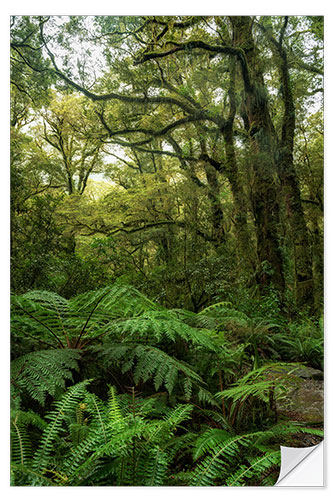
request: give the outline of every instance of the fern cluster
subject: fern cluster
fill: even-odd
[[[13,444],[14,477],[18,470],[20,481],[23,473],[35,476],[36,485],[40,476],[41,485],[46,481],[61,485],[91,485],[98,484],[159,485],[164,483],[169,473],[169,467],[175,455],[190,439],[186,434],[175,438],[175,433],[182,423],[190,418],[193,406],[177,404],[173,409],[163,409],[162,416],[149,418],[154,411],[154,404],[148,404],[144,401],[136,401],[135,394],[132,404],[125,406],[117,395],[114,386],[110,388],[108,401],[104,402],[87,390],[88,380],[72,386],[45,416],[45,421],[36,423],[43,429],[36,451],[32,453],[32,444],[22,432]],[[31,416],[25,414],[20,425],[21,429],[29,423],[36,424]],[[12,423],[16,430],[18,417],[16,414]]]
[[[276,480],[276,475],[281,459],[279,442],[292,434],[300,432],[323,435],[315,429],[309,429],[293,424],[278,424],[265,431],[259,431],[235,435],[219,429],[210,429],[200,436],[194,446],[194,458],[199,459],[191,479],[191,486],[206,486],[215,485],[234,486],[255,485],[259,482],[265,485],[273,485]]]
[[[260,340],[265,339],[264,345],[269,346],[270,327],[276,336],[274,326],[250,318],[227,303],[214,304],[197,314],[179,309],[169,310],[153,302],[131,287],[117,285],[77,296],[68,300],[50,292],[34,291],[12,299],[13,359],[11,365],[12,406],[11,417],[12,485],[54,485],[68,486],[125,485],[155,486],[160,485],[186,485],[190,486],[274,484],[280,463],[279,446],[302,432],[321,437],[322,430],[308,428],[304,425],[282,421],[276,410],[276,400],[286,397],[286,385],[298,363],[287,363],[283,358],[267,359],[267,349],[261,349]],[[238,327],[238,334],[232,339],[231,330]]]

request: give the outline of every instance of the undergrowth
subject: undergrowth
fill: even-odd
[[[169,310],[148,299],[134,288],[127,286],[115,286],[82,294],[68,300],[50,292],[34,291],[12,298],[11,437],[12,464],[11,479],[12,485],[59,486],[138,485],[144,486],[175,485],[201,486],[214,485],[273,485],[276,480],[280,463],[280,445],[291,440],[293,435],[302,433],[320,437],[323,431],[308,426],[305,422],[285,420],[277,411],[277,402],[288,396],[288,386],[301,362],[322,367],[322,339],[317,329],[315,335],[303,325],[288,325],[288,330],[298,334],[289,336],[279,323],[255,315],[249,316],[230,303],[223,302],[210,306],[198,313],[177,309]]]

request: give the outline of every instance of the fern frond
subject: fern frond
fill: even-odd
[[[250,459],[250,466],[243,465],[234,473],[226,479],[225,484],[228,486],[243,486],[248,484],[248,480],[254,477],[258,478],[255,485],[259,485],[258,482],[262,476],[274,466],[280,466],[281,456],[281,450],[271,451],[261,456]]]
[[[61,399],[54,404],[55,409],[48,413],[46,417],[50,422],[43,433],[40,444],[34,456],[33,464],[33,468],[38,471],[41,471],[49,466],[49,460],[53,450],[53,444],[59,435],[66,415],[71,411],[75,412],[77,406],[80,400],[83,396],[85,394],[86,388],[90,381],[83,381],[71,387],[64,395]]]
[[[261,434],[258,434],[257,438],[255,442],[252,443],[255,445],[259,445],[266,442],[270,440],[270,439],[280,443],[286,438],[290,437],[294,434],[301,433],[313,435],[320,437],[323,437],[324,433],[323,430],[309,427],[305,427],[304,424],[297,422],[292,422],[280,422],[271,427]]]
[[[12,484],[18,484],[29,475],[31,481],[32,474],[30,466],[36,445],[35,436],[33,441],[32,429],[44,430],[47,424],[40,416],[32,411],[25,412],[20,410],[11,411],[11,417],[10,421],[11,427],[10,431],[11,459]],[[34,482],[37,478],[33,476]],[[17,478],[19,474],[20,479]]]
[[[204,486],[220,484],[224,485],[228,484],[234,486],[247,484],[246,479],[253,479],[259,484],[263,475],[267,480],[266,473],[280,464],[280,450],[276,450],[277,444],[284,438],[289,437],[298,432],[314,433],[322,436],[322,431],[307,428],[289,422],[287,423],[279,423],[267,430],[235,436],[228,438],[224,431],[214,429],[206,431],[196,442],[194,450],[194,457],[198,458],[204,454],[207,456],[195,467],[191,484]],[[246,449],[246,464],[242,458],[242,449]]]
[[[213,428],[206,431],[198,437],[195,443],[194,447],[193,456],[194,460],[196,460],[220,443],[232,437],[230,433],[225,430],[221,429],[215,429]]]
[[[167,354],[163,351],[155,347],[138,345],[133,352],[138,359],[138,363],[134,371],[134,380],[138,382],[140,380],[146,382],[154,373],[154,386],[157,391],[163,383],[170,395],[171,394],[177,379],[181,375],[186,378],[190,379],[193,384],[198,385],[204,385],[204,382],[198,374],[188,365]]]
[[[231,398],[234,402],[239,401],[243,401],[250,397],[258,398],[267,403],[269,398],[269,394],[271,390],[278,389],[283,392],[285,381],[289,379],[291,373],[300,365],[289,363],[270,363],[254,370],[253,370],[240,379],[229,389],[216,393],[214,397],[221,398]]]
[[[232,305],[232,303],[228,301],[222,301],[211,305],[200,311],[199,315],[204,315],[212,313],[215,314],[220,314],[221,310],[223,311],[227,308],[231,307]]]
[[[156,347],[148,345],[129,343],[106,343],[102,346],[94,349],[102,357],[109,362],[122,360],[122,370],[124,373],[129,370],[133,370],[134,380],[136,384],[140,381],[144,383],[151,379],[153,380],[155,389],[159,390],[163,383],[170,395],[179,377],[190,380],[191,386],[201,387],[205,384],[201,377],[186,363],[173,357]],[[190,384],[186,384],[186,396],[189,397]]]
[[[92,422],[96,421],[96,425],[98,428],[104,442],[107,442],[106,425],[104,418],[104,406],[102,402],[97,398],[97,396],[91,393],[88,393],[85,400],[87,401],[87,411],[91,418]]]
[[[121,432],[124,428],[125,424],[125,420],[121,412],[120,405],[116,395],[116,390],[114,386],[110,386],[109,390],[108,411],[108,416],[110,425],[116,427]]]
[[[108,403],[104,405],[98,400],[96,396],[88,394],[85,399],[90,407],[90,413],[93,417],[88,430],[86,437],[73,451],[69,459],[64,462],[64,470],[67,476],[71,478],[73,484],[77,484],[77,480],[81,481],[84,478],[96,473],[101,464],[100,460],[107,456],[127,456],[129,452],[130,446],[134,439],[141,436],[145,427],[143,422],[139,421],[134,424],[130,422],[130,418],[123,416],[121,410],[118,398],[114,387],[110,387]]]
[[[220,404],[217,398],[214,397],[211,392],[204,388],[203,387],[199,387],[198,394],[198,398],[201,403],[208,403],[213,406],[219,406]]]
[[[201,409],[200,412],[202,416],[217,423],[221,429],[223,429],[231,433],[231,435],[234,431],[232,426],[226,417],[225,418],[221,412],[222,411],[207,409]],[[217,402],[216,405],[217,407]]]
[[[184,405],[180,404],[178,406],[177,404],[174,408],[166,410],[166,414],[164,418],[168,426],[173,427],[178,425],[185,420],[187,420],[191,418],[191,414],[193,410],[193,405],[187,404]]]
[[[193,474],[191,485],[196,486],[207,486],[216,484],[216,479],[221,485],[223,482],[223,478],[231,464],[237,463],[238,458],[241,445],[245,446],[250,444],[253,434],[245,434],[227,438],[221,436],[222,440],[218,444],[214,444],[212,448],[209,451],[209,455],[200,463],[196,467]]]
[[[32,455],[32,448],[30,440],[27,431],[26,426],[19,422],[19,418],[17,414],[15,417],[11,419],[11,458],[14,463],[18,463],[24,465],[29,461]]]
[[[203,310],[198,314],[199,316],[216,318],[223,324],[231,320],[237,323],[242,326],[248,326],[251,322],[250,318],[244,313],[238,310],[232,308],[232,304],[229,302],[219,302],[208,307]]]
[[[13,463],[11,465],[11,486],[24,486],[28,485],[33,486],[56,486],[56,483],[39,473],[27,466],[21,464]]]
[[[29,396],[43,405],[47,394],[55,396],[59,389],[65,389],[65,380],[73,380],[72,371],[78,370],[78,361],[81,356],[78,351],[70,349],[60,349],[58,350],[49,350],[35,351],[15,359],[11,364],[11,381],[13,385],[12,392],[26,392]]]
[[[33,332],[34,338],[42,340],[47,339],[52,342],[56,342],[59,346],[64,347],[66,332],[64,324],[64,319],[68,313],[68,302],[57,294],[45,291],[33,291],[20,296],[13,296],[11,307],[11,320],[12,326],[24,336],[25,332]]]
[[[148,343],[165,341],[166,340],[174,342],[178,339],[182,339],[187,342],[191,343],[196,346],[212,350],[216,350],[216,345],[212,342],[210,332],[204,329],[194,328],[183,321],[181,321],[173,311],[156,311],[152,310],[138,316],[110,324],[110,333],[114,334],[118,334],[121,338],[132,339],[136,341],[143,339]]]
[[[230,398],[234,401],[243,401],[250,397],[256,397],[262,400],[266,403],[268,402],[269,394],[270,390],[275,387],[275,380],[269,380],[267,381],[263,381],[257,382],[247,386],[242,384],[236,386],[230,389],[225,390],[216,394],[215,393],[215,397]]]
[[[93,311],[94,320],[100,320],[129,317],[138,316],[147,311],[159,309],[160,307],[137,290],[130,286],[122,286],[116,285],[111,287],[107,287],[94,291],[90,291],[70,299],[69,304],[70,309],[79,313],[81,317],[87,317]]]
[[[170,458],[166,452],[159,446],[157,445],[149,450],[149,454],[145,457],[144,464],[144,472],[142,486],[160,486],[164,484],[166,474],[170,460]]]
[[[66,457],[62,464],[62,470],[70,480],[71,484],[77,484],[85,477],[90,474],[98,468],[98,461],[96,456],[92,457],[92,455],[97,448],[99,450],[101,446],[103,446],[105,442],[100,432],[95,428],[93,429],[89,429],[87,435],[83,441],[73,448],[72,452],[69,457]]]
[[[13,296],[12,303],[12,327],[23,338],[30,335],[37,340],[62,347],[69,346],[77,347],[82,336],[94,337],[103,334],[103,329],[114,319],[135,317],[147,312],[162,309],[158,305],[151,301],[138,291],[129,286],[114,286],[88,292],[67,300],[52,292],[44,291],[37,291],[29,292],[20,296]]]

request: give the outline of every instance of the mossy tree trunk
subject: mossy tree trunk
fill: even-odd
[[[308,306],[312,307],[314,299],[313,292],[313,282],[312,257],[309,242],[308,231],[306,223],[302,204],[298,177],[295,169],[293,157],[295,129],[295,108],[289,74],[287,55],[281,44],[277,44],[280,57],[280,68],[281,82],[283,91],[284,111],[281,139],[279,146],[279,172],[283,188],[286,201],[287,213],[293,233],[294,250],[296,281],[296,294],[298,307]]]
[[[283,261],[279,236],[280,219],[279,214],[279,191],[277,171],[275,163],[276,141],[276,135],[269,111],[267,93],[252,33],[253,19],[248,16],[236,16],[231,18],[233,29],[233,44],[243,50],[243,57],[241,61],[241,65],[244,84],[244,108],[245,122],[248,133],[250,147],[249,166],[253,173],[254,183],[251,195],[251,199],[255,225],[256,226],[257,252],[259,267],[257,274],[257,281],[262,291],[271,285],[283,295],[285,283],[283,269]]]
[[[237,107],[236,101],[235,80],[235,59],[231,57],[230,64],[230,77],[228,97],[229,97],[229,111],[225,125],[223,129],[223,134],[225,145],[226,167],[226,175],[230,185],[234,203],[235,213],[235,227],[236,237],[238,241],[240,250],[239,254],[246,264],[248,264],[251,270],[254,271],[257,265],[257,261],[255,258],[255,251],[249,230],[247,213],[248,201],[240,176],[237,160],[234,141],[234,124]]]

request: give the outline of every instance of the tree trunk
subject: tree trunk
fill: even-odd
[[[230,64],[229,101],[229,113],[224,127],[222,131],[225,143],[226,167],[226,175],[230,184],[233,197],[235,212],[235,220],[236,238],[239,244],[239,255],[249,266],[252,272],[257,268],[257,262],[254,256],[255,252],[250,236],[248,227],[247,208],[248,204],[247,199],[239,173],[235,150],[233,129],[237,106],[236,103],[235,80],[235,68],[236,70],[235,60],[231,57]]]
[[[251,195],[257,239],[257,252],[260,268],[257,273],[257,281],[262,290],[271,285],[283,294],[284,287],[283,261],[279,238],[279,212],[277,174],[274,160],[276,141],[274,128],[269,112],[267,94],[252,34],[252,19],[247,16],[231,17],[233,29],[233,42],[235,46],[243,48],[245,59],[241,64],[246,67],[248,79],[244,79],[244,109],[247,120],[251,154],[249,167],[252,169],[254,178],[254,187]]]
[[[313,284],[312,257],[309,244],[308,231],[304,215],[301,199],[298,177],[295,170],[293,158],[295,127],[295,107],[290,82],[287,55],[281,44],[278,45],[281,62],[280,67],[281,82],[283,91],[284,111],[281,139],[279,147],[279,173],[283,187],[286,202],[287,214],[289,218],[293,234],[296,281],[296,299],[298,308],[305,306],[313,307],[314,296],[313,293]]]
[[[213,244],[217,247],[221,247],[220,246],[225,240],[225,231],[223,225],[223,210],[221,202],[219,198],[219,186],[217,176],[217,172],[212,165],[206,162],[204,164],[204,168],[208,184],[208,191],[207,195],[210,202],[211,208],[212,237],[215,243]]]
[[[323,247],[323,236],[317,216],[313,221],[313,256],[314,254],[313,263],[314,291],[314,307],[317,314],[321,313],[323,306],[323,302],[324,270]]]

